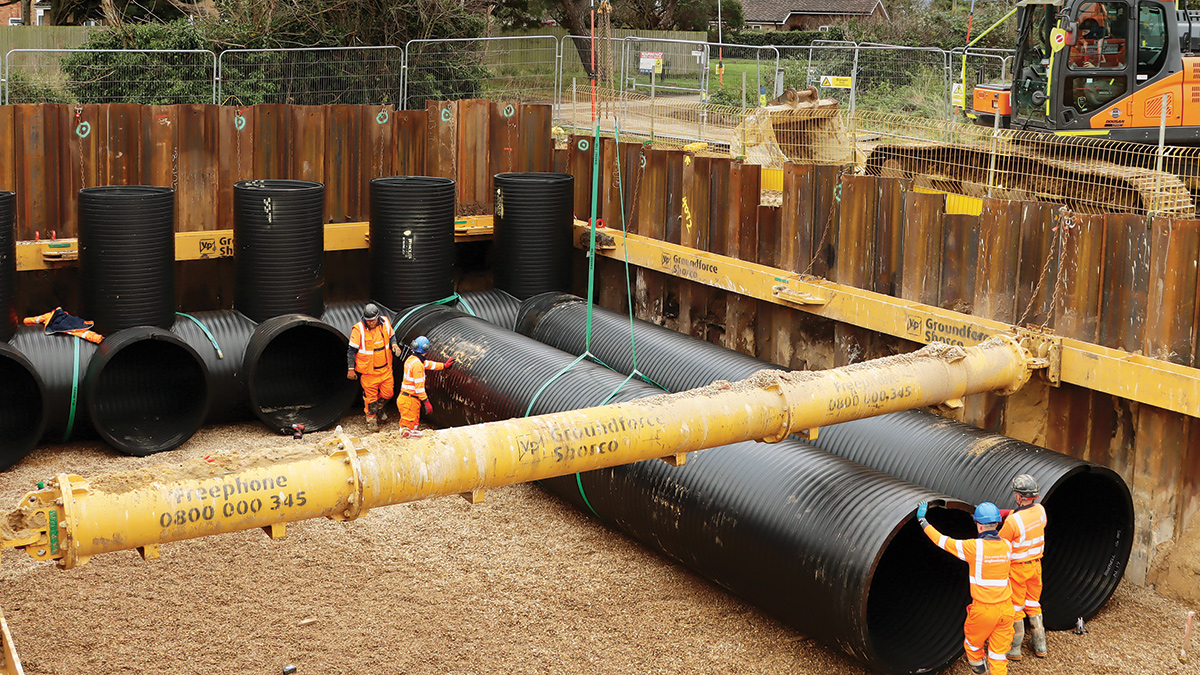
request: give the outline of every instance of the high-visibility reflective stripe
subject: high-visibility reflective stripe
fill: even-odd
[[[968,650],[975,651],[979,651],[980,649],[981,648],[975,646],[967,640],[964,640],[964,643]]]
[[[961,559],[966,559],[966,555],[964,549],[962,540],[957,540],[955,544],[957,552],[957,556]]]
[[[946,547],[946,543],[949,539],[947,535],[942,535],[939,539],[938,546],[944,548]]]
[[[1016,612],[1020,612],[1024,609],[1024,605],[1020,605],[1014,604],[1012,609]]]
[[[1040,608],[1041,606],[1039,601],[1033,600],[1026,600],[1025,606],[1031,608]]]
[[[1039,546],[1035,548],[1024,551],[1019,553],[1015,552],[1012,557],[1014,561],[1020,561],[1040,555],[1043,553],[1045,547]]]
[[[1007,657],[1005,653],[1000,653],[994,652],[989,649],[987,653],[990,660],[997,661],[1006,661]]]

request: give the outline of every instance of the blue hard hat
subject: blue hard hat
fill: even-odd
[[[431,344],[428,338],[424,336],[418,336],[411,344],[411,349],[418,354],[425,354],[430,348]]]
[[[1000,512],[997,506],[990,502],[983,502],[977,506],[974,512],[974,519],[977,523],[986,524],[997,524],[1001,522]]]

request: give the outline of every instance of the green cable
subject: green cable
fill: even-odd
[[[189,319],[197,325],[207,337],[214,348],[219,359],[223,359],[223,352],[214,336],[205,325],[193,316],[185,313],[176,312],[176,315]]]
[[[79,342],[81,338],[76,337],[74,341],[74,346],[73,369],[70,410],[65,432],[62,441],[63,443],[67,442],[71,435],[75,419],[78,394],[78,387],[80,364],[80,346]]]
[[[630,325],[630,332],[632,371],[631,375],[638,372],[636,354],[634,313],[632,301],[633,297],[629,265],[627,237],[627,228],[620,162],[617,161],[617,180],[621,205],[621,227],[623,236],[624,260],[628,310]],[[614,136],[618,149],[620,144],[619,137],[619,126],[614,121]]]

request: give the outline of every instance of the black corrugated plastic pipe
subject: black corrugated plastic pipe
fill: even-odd
[[[12,338],[19,323],[17,313],[16,295],[15,226],[15,193],[10,191],[0,191],[0,342],[6,342]]]
[[[372,299],[388,307],[408,307],[449,297],[454,293],[455,236],[455,181],[447,178],[416,176],[374,178],[370,182],[370,291]]]
[[[43,382],[31,362],[15,348],[4,341],[0,341],[0,472],[12,466],[34,450],[46,427],[46,396]]]
[[[1132,548],[1133,510],[1129,489],[1120,476],[1107,468],[922,411],[909,411],[821,428],[814,445],[850,460],[971,503],[994,501],[1002,507],[1011,506],[1010,480],[1019,473],[1031,473],[1042,487],[1049,520],[1044,566],[1045,588],[1042,600],[1047,628],[1063,630],[1074,626],[1077,617],[1091,618],[1117,588]],[[683,391],[722,379],[736,382],[764,368],[782,367],[640,320],[635,321],[638,370],[671,391]],[[546,294],[523,302],[516,330],[570,353],[582,353],[585,340],[586,300],[566,294]],[[596,306],[593,310],[591,351],[619,372],[631,372],[629,317]]]
[[[95,322],[95,330],[105,336],[134,326],[153,326],[169,329],[174,321],[175,298],[174,283],[174,224],[175,194],[172,188],[152,186],[102,186],[80,189],[79,194],[79,253],[83,316]]]
[[[656,460],[543,481],[543,485],[572,503],[740,595],[804,633],[835,645],[881,672],[916,673],[943,667],[961,655],[962,623],[969,598],[965,572],[959,562],[935,548],[919,530],[912,516],[916,501],[945,497],[793,440],[773,445],[749,442],[690,453],[685,467],[674,468]],[[600,405],[626,378],[589,362],[580,362],[556,379],[551,379],[574,360],[573,356],[444,307],[432,306],[413,311],[398,330],[408,340],[421,333],[431,338],[433,359],[457,358],[454,369],[426,379],[438,423],[455,425],[524,416],[532,401],[531,415]],[[935,508],[936,526],[960,538],[974,532],[968,511]],[[611,401],[626,401],[661,393],[659,389],[631,380]],[[571,453],[571,442],[564,439],[562,446],[529,450],[547,453]]]
[[[493,270],[495,286],[522,300],[542,292],[570,290],[572,285],[573,176],[561,173],[501,173],[494,176],[496,194],[493,242]]]
[[[491,323],[509,330],[513,330],[520,305],[520,300],[500,289],[486,289],[488,290],[467,291],[459,293],[459,300],[450,306],[461,312],[481,318]]]
[[[323,311],[324,211],[324,187],[321,183],[297,180],[264,179],[237,182],[234,186],[235,287],[235,308],[252,320],[260,323],[277,316],[292,314],[320,315]]]
[[[228,421],[254,416],[279,433],[292,434],[291,424],[304,424],[307,432],[330,427],[345,413],[357,392],[355,383],[345,379],[345,357],[348,331],[308,316],[288,314],[257,325],[236,310],[221,310],[182,315],[172,330],[197,351],[208,368],[210,388],[214,399],[207,422]],[[345,303],[332,306],[323,314],[337,322],[340,315],[358,320],[363,303]],[[219,357],[212,340],[222,349]],[[200,328],[201,323],[213,340]]]
[[[107,336],[88,365],[84,395],[92,425],[105,441],[121,452],[137,457],[178,448],[203,425],[208,410],[209,396],[207,368],[197,351],[170,331],[154,327],[133,327]]]
[[[244,360],[247,392],[252,411],[267,426],[282,433],[291,433],[293,424],[304,424],[307,431],[321,430],[333,425],[344,415],[359,393],[358,382],[346,379],[346,358],[348,337],[326,323],[310,316],[291,314],[273,318],[258,325],[246,348]]]
[[[34,370],[43,383],[44,399],[43,413],[45,418],[42,440],[51,443],[63,443],[70,439],[94,434],[89,418],[83,392],[85,378],[91,360],[97,351],[97,345],[68,335],[46,335],[41,327],[20,327],[11,343],[18,349],[33,366]]]

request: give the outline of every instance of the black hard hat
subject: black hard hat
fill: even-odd
[[[1015,476],[1012,482],[1012,490],[1020,494],[1025,497],[1037,497],[1039,493],[1039,487],[1034,477],[1028,474],[1022,474]]]
[[[367,303],[363,309],[362,318],[364,321],[369,320],[375,320],[379,318],[380,314],[380,309],[375,303]]]

